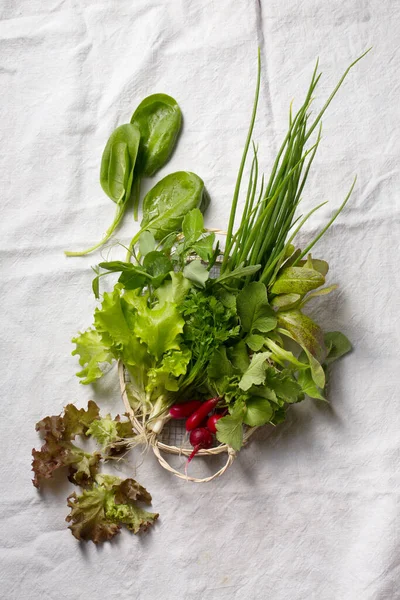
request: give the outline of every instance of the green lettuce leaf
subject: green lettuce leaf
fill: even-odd
[[[164,355],[164,356],[159,367],[152,368],[147,372],[148,378],[148,383],[146,387],[147,392],[151,392],[159,388],[161,394],[163,390],[174,391],[179,391],[179,377],[185,374],[192,356],[191,352],[188,348],[184,348],[181,350],[173,350]]]
[[[76,344],[76,349],[72,351],[72,355],[79,354],[79,364],[84,368],[75,374],[81,378],[81,383],[86,385],[98,379],[103,376],[104,372],[101,367],[102,363],[112,363],[113,356],[109,348],[105,345],[101,336],[95,329],[90,329],[85,332],[81,333],[71,341]]]
[[[159,361],[163,354],[170,350],[180,350],[180,344],[179,335],[183,332],[183,328],[185,323],[178,311],[175,304],[165,302],[160,309],[157,305],[151,309],[147,306],[143,307],[141,311],[137,313],[134,328],[135,335],[147,346],[149,352]]]

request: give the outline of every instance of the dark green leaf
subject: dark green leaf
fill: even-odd
[[[172,263],[165,255],[165,254],[159,251],[152,251],[145,255],[143,262],[143,267],[152,278],[152,284],[154,287],[158,287],[173,269]]]
[[[157,240],[163,240],[169,233],[181,231],[182,222],[187,212],[194,208],[201,208],[202,200],[205,193],[204,184],[200,178],[193,173],[182,171],[168,175],[154,186],[148,193],[143,202],[143,219],[140,228],[149,230]]]
[[[134,125],[128,123],[117,128],[111,135],[104,150],[101,163],[100,178],[100,182],[104,191],[114,202],[118,203],[123,202],[130,197],[132,178],[138,152],[140,137],[139,129]]]
[[[153,94],[143,100],[132,115],[131,122],[136,125],[140,132],[140,148],[138,160],[138,165],[140,176],[150,177],[166,163],[170,156],[177,140],[181,125],[182,120],[180,108],[175,100],[171,97],[165,94]]]

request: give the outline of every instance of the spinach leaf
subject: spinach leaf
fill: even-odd
[[[179,171],[168,175],[155,185],[144,198],[143,207],[143,219],[141,223],[141,231],[133,239],[130,245],[131,249],[140,235],[144,230],[150,231],[154,236],[156,240],[161,240],[171,233],[181,230],[183,220],[186,214],[194,208],[199,208],[203,213],[209,203],[209,197],[205,189],[203,180],[192,172]]]
[[[140,131],[140,142],[139,153],[135,173],[134,198],[134,209],[135,219],[137,221],[141,178],[146,177],[151,177],[167,162],[174,148],[181,128],[182,118],[180,109],[176,101],[171,97],[165,94],[153,94],[143,100],[132,115],[131,121]]]
[[[72,252],[68,251],[64,252],[68,256],[82,256],[90,253],[100,247],[107,242],[118,226],[124,214],[127,202],[130,198],[134,171],[139,148],[140,136],[140,132],[137,126],[133,124],[126,124],[117,128],[111,135],[103,152],[100,171],[100,182],[102,187],[105,192],[117,205],[117,209],[113,222],[100,242],[89,248],[83,251]]]
[[[126,124],[117,128],[111,135],[104,150],[101,163],[100,176],[100,182],[103,189],[108,196],[116,203],[125,202],[130,198],[133,175],[139,148],[140,138],[140,133],[139,129],[136,125]]]

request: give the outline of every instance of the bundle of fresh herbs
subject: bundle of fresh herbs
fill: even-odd
[[[328,270],[327,262],[312,257],[310,251],[340,213],[350,196],[354,181],[343,203],[320,233],[303,249],[296,248],[293,242],[298,231],[319,205],[303,217],[297,217],[297,211],[309,172],[321,139],[321,118],[350,70],[361,57],[347,69],[320,112],[313,119],[310,107],[320,76],[317,62],[305,100],[295,115],[290,108],[289,127],[268,179],[259,176],[257,150],[253,143],[253,155],[242,215],[238,227],[234,231],[244,170],[251,143],[260,90],[260,58],[252,117],[234,192],[224,250],[220,250],[215,234],[205,231],[202,214],[209,202],[202,180],[192,173],[180,172],[166,176],[144,197],[142,226],[130,243],[126,261],[100,262],[92,286],[99,299],[99,279],[109,273],[119,273],[119,278],[112,292],[103,294],[101,305],[95,310],[93,327],[74,339],[82,368],[78,375],[86,385],[103,376],[102,364],[120,359],[130,374],[131,407],[145,419],[149,430],[160,432],[171,405],[194,399],[221,398],[218,408],[229,412],[217,422],[216,438],[238,451],[242,446],[243,425],[254,426],[282,422],[288,406],[308,396],[325,400],[326,366],[350,350],[350,342],[339,332],[326,332],[302,311],[310,299],[334,290],[336,286],[323,287]],[[167,139],[170,147],[177,121],[173,121]],[[210,276],[213,266],[219,266],[217,276]],[[293,351],[293,342],[300,350]]]
[[[321,119],[350,70],[362,57],[349,66],[321,110],[313,119],[310,106],[321,75],[316,64],[304,102],[294,115],[290,107],[288,130],[268,178],[260,177],[257,149],[252,140],[260,89],[260,56],[252,117],[237,178],[223,252],[213,232],[204,228],[203,215],[210,201],[201,178],[185,170],[165,176],[145,195],[140,229],[130,242],[125,261],[101,262],[94,270],[93,292],[101,304],[95,309],[93,326],[73,339],[82,369],[77,374],[83,384],[90,384],[104,375],[108,363],[121,360],[130,377],[129,399],[136,416],[141,417],[149,436],[159,433],[168,418],[187,418],[186,425],[195,454],[199,448],[210,448],[215,434],[218,441],[238,451],[242,447],[244,428],[283,422],[288,406],[307,397],[325,400],[327,366],[352,349],[342,332],[325,332],[303,310],[311,299],[334,291],[335,285],[324,287],[329,265],[309,253],[344,208],[354,187],[355,180],[341,206],[315,238],[303,250],[295,246],[295,235],[320,204],[303,217],[296,214],[321,137]],[[85,252],[91,252],[109,238],[119,222],[132,195],[137,215],[141,178],[151,176],[170,158],[181,125],[181,112],[175,100],[160,93],[145,99],[135,111],[130,124],[117,128],[108,141],[102,158],[100,179],[103,189],[117,204],[117,216],[103,241]],[[131,520],[114,507],[115,497],[131,497],[109,478],[95,474],[99,456],[80,453],[72,444],[67,424],[58,438],[50,422],[43,427],[49,437],[44,448],[34,456],[35,482],[50,476],[54,465],[69,464],[71,478],[77,483],[95,486],[70,502],[74,536],[90,537],[78,514],[89,501],[100,502],[108,520],[115,514],[124,516],[118,520],[131,526]],[[235,228],[244,172],[251,145],[253,152],[241,219]],[[100,293],[100,280],[111,273],[119,277],[111,292]],[[54,457],[50,471],[46,463],[47,456]],[[138,492],[138,498],[149,499],[145,492]],[[86,423],[78,433],[91,431]],[[90,423],[93,436],[98,422]],[[118,438],[118,424],[111,427]],[[146,524],[155,518],[145,516]]]

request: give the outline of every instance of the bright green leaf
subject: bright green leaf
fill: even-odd
[[[202,234],[204,229],[204,223],[203,216],[201,212],[198,208],[194,208],[187,213],[184,218],[182,224],[182,231],[185,238],[185,246],[188,247],[198,240]]]
[[[188,279],[197,285],[204,288],[205,284],[209,277],[209,272],[199,259],[190,262],[184,267],[183,271],[183,275]]]
[[[254,396],[249,398],[246,402],[246,412],[244,418],[244,423],[252,427],[262,426],[269,422],[273,416],[274,410],[270,403],[267,399],[260,397],[256,397]]]
[[[330,364],[352,350],[352,345],[348,339],[343,333],[339,332],[328,332],[324,335],[325,343],[329,348],[329,353],[325,360],[325,364]]]
[[[270,352],[264,352],[262,353],[254,354],[251,359],[250,365],[242,377],[239,383],[239,388],[245,391],[249,389],[253,385],[259,385],[263,383],[265,379],[265,373],[267,365],[266,359],[270,356]]]

